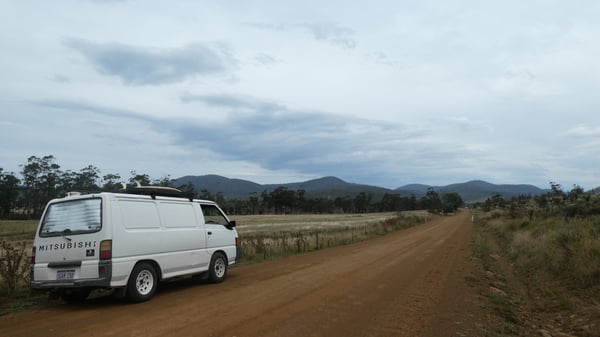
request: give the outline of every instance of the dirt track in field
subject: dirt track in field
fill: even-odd
[[[238,336],[436,336],[478,335],[477,326],[481,318],[476,303],[476,291],[470,287],[474,262],[471,257],[470,236],[472,228],[470,211],[463,211],[454,216],[437,218],[426,224],[364,242],[252,265],[240,266],[230,269],[226,282],[219,284],[194,283],[191,279],[163,284],[152,301],[139,304],[129,304],[108,298],[93,299],[78,305],[57,304],[51,308],[0,317],[0,336]]]

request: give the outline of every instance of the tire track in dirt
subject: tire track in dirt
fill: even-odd
[[[456,272],[458,264],[464,264],[471,231],[470,212],[463,211],[454,216],[437,218],[426,224],[367,241],[258,264],[232,268],[225,282],[217,285],[207,284],[195,285],[190,280],[163,285],[155,298],[148,302],[132,305],[105,298],[88,301],[80,305],[60,305],[47,309],[0,317],[0,336],[190,336],[419,336],[444,331],[444,335],[452,335],[451,317],[445,312],[440,312],[439,304],[448,304],[448,295],[456,296],[457,285],[462,284],[462,274]]]

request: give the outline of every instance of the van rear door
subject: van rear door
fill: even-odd
[[[35,262],[33,268],[33,275],[32,286],[43,283],[76,283],[82,280],[99,278],[99,270],[98,265],[101,242],[104,236],[102,222],[102,199],[97,197],[90,198],[64,199],[49,204],[40,223],[34,244],[35,248]]]

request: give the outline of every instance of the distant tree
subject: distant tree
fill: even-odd
[[[60,166],[55,163],[55,159],[53,155],[48,155],[41,158],[34,156],[28,158],[27,164],[20,165],[22,169],[21,173],[23,178],[24,195],[25,205],[29,215],[35,217],[39,217],[48,201],[59,196],[59,184],[61,176]]]
[[[213,195],[210,191],[206,189],[202,189],[200,192],[200,198],[206,200],[212,200],[214,201],[215,199]]]
[[[120,175],[117,173],[115,174],[107,174],[102,177],[103,182],[102,189],[102,190],[112,192],[118,191],[118,190],[122,189],[121,179],[122,179]]]
[[[399,194],[393,194],[385,193],[380,202],[378,207],[380,211],[400,211],[401,209],[401,198]]]
[[[443,209],[443,205],[442,201],[439,196],[439,195],[433,188],[429,188],[425,195],[421,200],[421,208],[436,212],[438,212],[442,210]]]
[[[96,167],[92,165],[88,165],[87,167],[81,169],[76,175],[75,184],[75,189],[88,192],[95,192],[100,190],[100,186],[98,184],[100,177],[100,170]]]
[[[561,196],[564,194],[562,190],[561,184],[554,182],[550,182],[551,190],[550,194],[557,196]]]
[[[297,196],[296,192],[285,187],[281,186],[269,193],[271,201],[276,213],[289,213],[293,212],[297,203]]]
[[[195,186],[190,182],[188,182],[183,185],[178,186],[177,188],[184,192],[187,196],[192,198],[196,198],[198,197],[197,192]]]
[[[501,194],[497,193],[492,196],[486,199],[485,206],[486,209],[490,209],[498,207],[503,208],[505,207],[507,202],[506,201],[502,196]]]
[[[222,204],[226,204],[226,200],[224,195],[223,192],[217,192],[215,197],[215,201],[220,205]]]
[[[263,190],[262,194],[261,192],[262,208],[260,212],[261,213],[266,213],[271,212],[272,208],[273,208],[273,204],[272,202],[270,193],[267,192],[267,190]]]
[[[355,198],[354,200],[355,208],[356,212],[361,213],[365,213],[369,211],[369,207],[372,199],[372,195],[368,193],[364,192],[360,192]]]
[[[335,213],[339,212],[348,213],[354,212],[354,206],[353,199],[349,196],[345,196],[343,197],[339,197],[335,198],[334,203],[335,209],[336,207]]]
[[[576,201],[579,197],[580,196],[584,194],[584,190],[580,186],[575,184],[574,186],[573,184],[573,188],[569,193],[568,191],[567,197],[569,200],[570,201]]]
[[[453,193],[448,193],[443,195],[442,198],[443,208],[445,212],[453,212],[463,205],[463,200],[461,196],[457,193],[455,192],[451,192]]]
[[[550,182],[551,190],[547,195],[547,197],[551,203],[552,206],[551,209],[552,212],[556,211],[558,205],[559,206],[563,202],[566,196],[562,189],[561,185],[558,183],[554,182]]]
[[[59,193],[59,194],[63,194],[70,191],[75,191],[77,190],[76,186],[77,182],[76,183],[77,177],[77,173],[70,170],[66,170],[68,171],[61,172],[59,181],[60,181],[58,188],[60,192]]]
[[[134,186],[138,183],[142,186],[146,186],[151,185],[151,181],[150,177],[146,174],[139,174],[134,170],[130,172],[131,176],[129,180],[129,184]]]
[[[306,203],[306,196],[305,198],[306,191],[303,189],[297,189],[296,192],[295,204],[294,207],[296,208],[295,212],[302,212],[308,206]]]
[[[169,187],[171,186],[172,179],[171,181],[170,175],[166,175],[158,179],[155,179],[152,183],[152,185],[158,186]]]
[[[258,197],[256,192],[252,192],[249,196],[248,200],[248,204],[249,212],[252,214],[258,214],[260,205],[260,200]]]
[[[5,218],[9,216],[16,207],[18,202],[20,180],[17,178],[13,172],[4,172],[3,168],[0,168],[0,217]]]

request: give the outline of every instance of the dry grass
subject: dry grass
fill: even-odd
[[[237,229],[240,235],[261,233],[263,234],[276,233],[284,231],[288,232],[297,231],[309,231],[325,229],[335,229],[368,225],[378,223],[387,219],[394,218],[397,213],[391,212],[387,213],[349,214],[302,214],[280,215],[255,215],[233,216],[231,218],[237,221]]]
[[[559,333],[565,331],[583,336],[600,336],[600,333],[592,333],[600,324],[600,238],[600,217],[569,219],[549,216],[531,220],[524,218],[513,219],[496,210],[496,214],[478,212],[474,240],[475,254],[482,259],[484,267],[495,274],[504,275],[504,282],[510,284],[518,291],[514,292],[507,291],[509,297],[522,299],[524,304],[503,306],[513,311],[522,312],[520,325],[526,332],[529,326],[536,326]],[[502,260],[512,276],[496,267]],[[560,327],[554,326],[554,322],[562,322]]]
[[[259,215],[235,217],[238,225],[245,261],[257,261],[356,242],[421,223],[425,222],[431,215],[426,212],[404,212],[399,213],[343,214],[334,215],[330,214],[322,215]]]

